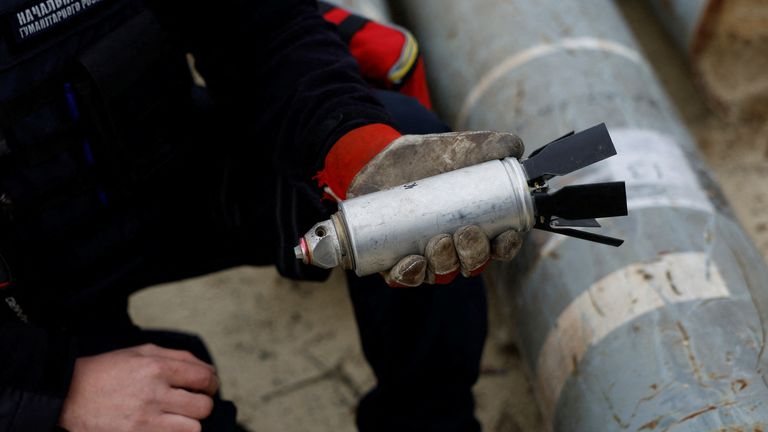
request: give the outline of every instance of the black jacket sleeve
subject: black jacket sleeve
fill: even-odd
[[[253,143],[272,155],[280,172],[300,181],[310,179],[321,167],[325,154],[337,139],[350,130],[371,123],[392,123],[390,118],[359,74],[357,64],[332,26],[322,19],[315,0],[224,0],[215,2],[189,1],[182,4],[161,0],[148,0],[162,21],[181,35],[197,59],[199,67],[216,102],[236,105],[243,120],[255,126],[262,143]]]
[[[9,320],[3,322],[3,314],[0,314],[0,345],[2,352],[0,359],[0,432],[51,432],[58,422],[63,402],[68,390],[76,356],[74,346],[69,337],[26,324]],[[0,306],[6,308],[6,304]]]
[[[328,217],[329,209],[320,202],[321,192],[311,178],[320,170],[329,148],[344,134],[358,127],[374,123],[392,124],[391,119],[360,76],[358,66],[332,26],[322,19],[315,0],[223,0],[215,2],[196,0],[181,3],[164,0],[147,0],[168,29],[180,35],[196,58],[201,72],[215,101],[233,108],[238,124],[252,125],[252,144],[263,157],[271,157],[276,183],[275,221],[279,235],[274,258],[281,275],[298,279],[323,280],[329,272],[301,264],[292,253],[297,240],[315,223]]]
[[[312,177],[321,167],[325,154],[337,139],[354,128],[373,123],[391,123],[389,116],[374,98],[363,80],[359,77],[357,65],[333,29],[318,13],[315,0],[235,0],[174,2],[166,0],[146,0],[169,29],[178,33],[194,54],[215,101],[233,108],[227,111],[238,113],[240,123],[253,125],[253,136],[260,139],[251,144],[272,160],[278,178],[276,211],[282,240],[277,251],[278,266],[283,274],[293,277],[319,279],[325,274],[299,265],[292,255],[292,243],[320,218],[317,204],[308,204],[316,190],[311,189]],[[4,318],[0,316],[0,431],[48,431],[56,424],[69,384],[76,355],[72,340],[63,334]]]

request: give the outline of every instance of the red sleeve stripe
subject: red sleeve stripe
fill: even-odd
[[[354,178],[360,170],[389,144],[402,135],[398,131],[385,124],[371,124],[350,131],[337,141],[326,156],[324,168],[316,175],[320,187],[328,186],[334,194],[342,200],[346,199],[346,193]]]
[[[334,8],[328,12],[323,15],[325,20],[332,23],[337,26],[347,18],[351,15],[351,13],[340,8]]]

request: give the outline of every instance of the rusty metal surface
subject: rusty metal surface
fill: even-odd
[[[761,375],[763,340],[760,309],[755,305],[753,293],[766,285],[764,266],[739,228],[729,219],[693,210],[665,209],[641,209],[611,228],[635,241],[635,245],[607,255],[569,240],[542,253],[537,247],[527,248],[529,268],[499,267],[498,280],[505,281],[500,289],[513,292],[521,339],[543,411],[556,431],[631,430],[706,431],[740,427],[750,431],[766,423],[766,388]],[[712,234],[702,236],[702,227],[709,226]],[[665,224],[675,229],[658,229]],[[680,225],[681,216],[689,223]]]
[[[541,233],[530,234],[521,258],[511,265],[495,267],[497,288],[507,296],[541,407],[552,431],[761,431],[768,425],[768,387],[764,381],[766,320],[768,313],[768,272],[758,252],[733,218],[688,132],[684,129],[611,0],[562,1],[486,0],[477,3],[458,0],[423,0],[401,4],[424,49],[438,108],[459,129],[511,130],[522,136],[530,151],[569,130],[579,130],[605,120],[620,154],[571,178],[574,183],[627,179],[630,217],[604,222],[607,234],[628,240],[619,250]]]

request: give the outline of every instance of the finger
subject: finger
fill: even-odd
[[[465,277],[474,276],[482,272],[490,259],[490,243],[486,235],[478,226],[470,225],[461,228],[454,233],[454,242],[460,262],[461,272]]]
[[[162,399],[160,408],[167,413],[176,414],[195,419],[200,420],[207,418],[211,413],[213,409],[214,403],[212,398],[206,395],[197,393],[193,393],[183,389],[169,389],[167,393]]]
[[[409,255],[398,262],[390,271],[385,273],[384,277],[387,284],[393,287],[415,287],[421,284],[425,279],[427,263],[425,257],[418,255]]]
[[[151,344],[147,344],[137,347],[142,354],[161,357],[195,364],[209,368],[214,371],[214,366],[198,358],[188,351],[170,349]]]
[[[201,432],[202,426],[198,420],[180,415],[167,413],[160,416],[157,422],[158,426],[156,430],[158,432]]]
[[[448,234],[442,234],[431,238],[425,249],[425,256],[427,260],[427,273],[426,278],[429,283],[442,284],[450,283],[458,274],[460,269],[459,259],[454,244],[452,236]]]
[[[219,379],[211,369],[203,366],[177,360],[167,359],[167,375],[168,383],[173,387],[185,389],[204,393],[208,395],[212,396],[218,391],[219,385]]]
[[[521,234],[514,230],[509,230],[504,232],[495,238],[493,240],[491,244],[491,257],[496,260],[505,261],[512,260],[518,253],[522,245],[522,238]]]

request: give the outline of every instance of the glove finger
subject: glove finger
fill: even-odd
[[[461,228],[454,233],[453,239],[460,262],[461,272],[465,277],[474,276],[482,272],[490,259],[490,243],[484,232],[477,225],[469,225]]]
[[[427,261],[427,274],[426,279],[429,283],[440,284],[448,284],[459,274],[460,264],[452,236],[448,234],[442,234],[431,238],[425,249],[425,254]]]
[[[426,275],[427,261],[424,256],[416,255],[409,255],[402,259],[397,263],[387,272],[383,275],[388,285],[392,287],[415,287],[423,283]]]
[[[491,241],[491,257],[496,260],[505,261],[512,260],[518,253],[522,245],[522,237],[520,233],[514,230],[509,230],[502,233]]]

